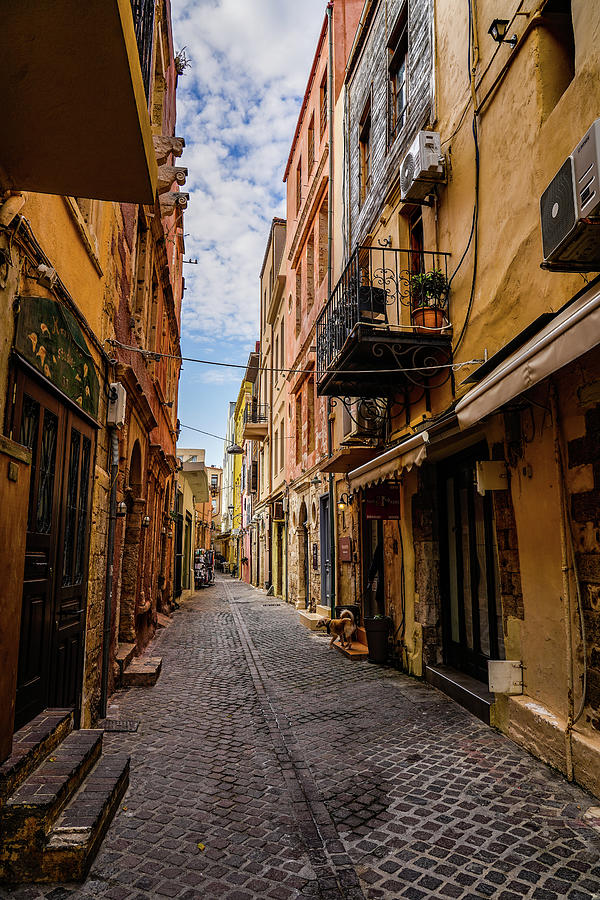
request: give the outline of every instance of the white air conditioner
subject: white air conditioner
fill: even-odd
[[[109,384],[109,395],[107,417],[107,424],[114,427],[119,428],[123,427],[125,423],[126,405],[126,389],[122,383],[117,382]]]
[[[567,158],[540,198],[540,208],[543,254],[544,260],[541,267],[557,271],[600,271],[600,117],[592,125],[578,145]]]
[[[444,162],[441,152],[441,141],[439,133],[430,131],[419,131],[401,164],[400,173],[401,200],[406,201],[424,199],[431,191],[434,183],[444,181]]]
[[[376,400],[366,402],[359,399],[353,400],[347,413],[347,421],[350,420],[350,430],[346,432],[341,442],[342,446],[362,445],[371,443],[377,439],[380,433],[382,424],[381,411]]]

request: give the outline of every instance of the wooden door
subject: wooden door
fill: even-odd
[[[27,527],[15,719],[15,729],[19,728],[44,708],[46,703],[54,614],[53,601],[56,552],[59,528],[59,515],[65,410],[60,401],[20,373],[16,383],[14,437],[32,451],[32,458]]]
[[[50,672],[49,705],[57,707],[73,707],[79,711],[81,696],[81,680],[85,632],[88,564],[88,551],[94,435],[93,428],[70,411],[66,417],[64,467],[61,496],[61,526],[57,557],[57,574],[55,591],[53,644]]]
[[[94,429],[58,398],[21,372],[16,377],[13,433],[32,453],[16,704],[15,728],[19,728],[47,706],[73,707],[78,715],[80,705],[86,612],[92,471],[95,445]]]

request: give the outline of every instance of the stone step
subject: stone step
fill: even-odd
[[[115,657],[115,669],[114,673],[117,686],[120,686],[122,683],[124,672],[127,667],[130,663],[134,656],[136,648],[136,643],[119,643]]]
[[[103,755],[81,787],[62,812],[52,829],[42,855],[40,876],[35,880],[44,881],[84,881],[105,834],[127,789],[129,781],[130,757],[123,753]]]
[[[340,646],[339,639],[337,639],[333,646],[346,657],[353,660],[363,660],[368,658],[368,648],[366,643],[353,642],[349,648]]]
[[[58,709],[48,708],[35,717],[26,725],[14,733],[12,754],[0,767],[0,809],[5,801],[30,774],[73,729],[73,714],[71,709]]]
[[[446,694],[477,717],[489,725],[491,716],[491,709],[495,701],[494,695],[490,693],[486,684],[472,677],[449,666],[439,664],[431,666],[425,666],[425,680]]]
[[[317,629],[317,624],[322,621],[323,617],[317,613],[311,613],[305,610],[301,610],[299,616],[300,623],[310,630],[313,631]]]
[[[2,845],[0,849],[0,873],[3,863],[10,859],[11,853],[22,852],[29,845],[39,843],[50,830],[64,806],[80,785],[101,754],[103,730],[81,730],[70,733],[22,783],[7,800],[2,810]]]
[[[317,604],[316,609],[317,614],[322,618],[331,618],[331,612],[330,607],[325,605]]]
[[[122,683],[123,687],[144,686],[152,686],[157,682],[162,666],[162,657],[139,657],[132,660],[123,674],[123,678]]]

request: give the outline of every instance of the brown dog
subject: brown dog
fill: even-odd
[[[317,627],[326,627],[328,635],[332,636],[329,646],[330,648],[339,636],[341,646],[349,648],[352,646],[352,639],[356,630],[356,627],[353,613],[349,610],[343,610],[339,618],[335,619],[322,619],[317,623]]]

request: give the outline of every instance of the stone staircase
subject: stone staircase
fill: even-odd
[[[128,785],[129,777],[129,757],[124,753],[102,754],[103,731],[95,729],[73,730],[72,710],[49,709],[40,714],[14,735],[12,754],[0,767],[0,883],[80,881],[84,879]]]
[[[162,657],[148,656],[135,657],[136,644],[121,643],[118,647],[116,656],[115,677],[115,687],[153,686],[158,679],[162,666]]]

